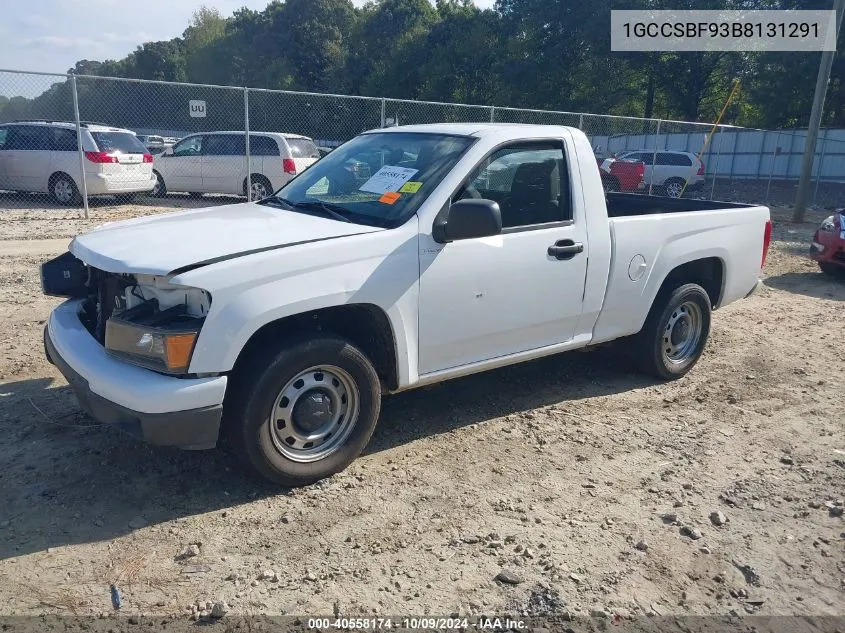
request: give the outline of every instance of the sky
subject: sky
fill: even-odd
[[[0,22],[0,69],[9,69],[65,73],[78,60],[121,59],[145,41],[165,40],[180,36],[190,21],[194,11],[202,5],[219,9],[222,14],[227,16],[242,6],[261,10],[268,4],[267,0],[4,0],[3,18]],[[17,81],[30,92],[51,80],[19,77]],[[474,0],[479,7],[491,7],[494,0]],[[353,0],[354,5],[361,6],[365,0]]]

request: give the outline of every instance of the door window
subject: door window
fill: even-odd
[[[250,151],[252,156],[280,156],[280,152],[277,141],[271,137],[263,136],[256,136],[250,135]]]
[[[238,135],[212,135],[206,138],[204,146],[204,154],[210,156],[245,156],[245,141],[244,136]]]
[[[478,167],[458,193],[455,199],[482,198],[497,201],[501,210],[503,229],[566,221],[572,219],[568,181],[568,172],[563,149],[559,143],[533,143],[507,147],[494,152]]]
[[[5,149],[10,150],[18,150],[41,151],[50,150],[50,130],[45,126],[14,126],[9,128],[8,136],[6,140]]]
[[[195,136],[186,139],[174,146],[173,156],[185,157],[201,155],[203,146],[203,136]]]
[[[77,151],[78,147],[76,130],[62,128],[53,128],[53,146],[55,151]]]

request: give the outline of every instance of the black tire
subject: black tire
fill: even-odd
[[[137,197],[137,193],[126,193],[124,194],[120,194],[115,196],[116,200],[121,204],[125,204],[133,202]]]
[[[684,187],[686,183],[683,179],[677,178],[671,178],[664,182],[663,188],[666,196],[673,198],[681,198],[681,192],[684,192]]]
[[[827,275],[840,279],[845,278],[845,267],[841,267],[825,262],[819,262],[819,267],[821,271]]]
[[[167,188],[165,183],[161,175],[156,171],[154,171],[157,181],[156,185],[150,193],[151,197],[162,198],[167,195]]]
[[[274,348],[257,350],[239,363],[232,377],[224,406],[224,434],[238,455],[264,478],[281,485],[292,487],[307,485],[344,470],[361,453],[369,441],[379,417],[381,400],[380,380],[371,362],[359,349],[342,339],[327,335],[293,339]],[[271,413],[286,400],[279,397],[298,382],[301,375],[324,372],[310,370],[316,367],[327,369],[326,374],[338,369],[343,371],[358,391],[348,399],[357,398],[357,416],[348,425],[344,435],[331,452],[323,457],[310,462],[298,461],[284,454],[277,444],[285,431],[276,427],[280,420],[271,421]],[[290,403],[291,413],[290,426],[296,426],[293,417],[296,406]],[[302,396],[311,391],[300,386]]]
[[[632,350],[635,363],[641,371],[665,380],[677,379],[687,374],[698,361],[706,345],[711,325],[711,301],[706,291],[700,285],[689,283],[675,288],[663,290],[656,299],[642,329],[634,338]],[[689,342],[685,345],[677,344],[681,349],[676,349],[676,341],[688,331],[692,331],[694,340],[684,339]],[[677,323],[682,323],[676,333],[675,328]],[[685,320],[687,324],[687,329],[682,325]]]
[[[82,199],[76,184],[74,180],[69,175],[62,173],[57,173],[52,176],[49,181],[49,189],[51,198],[58,204],[62,206],[77,206],[81,203]]]
[[[271,183],[268,178],[260,174],[253,174],[250,180],[244,179],[243,189],[244,195],[249,201],[263,199],[272,195],[274,191]],[[254,197],[247,196],[247,188],[251,181]],[[259,193],[263,190],[264,193]]]
[[[605,192],[617,192],[621,190],[620,184],[617,178],[613,176],[607,176],[602,178],[602,182],[603,186]]]

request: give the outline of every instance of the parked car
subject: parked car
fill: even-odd
[[[56,202],[62,205],[75,205],[81,201],[82,179],[75,123],[51,121],[19,121],[0,125],[0,189],[27,192],[49,193]],[[132,131],[120,128],[84,123],[81,130],[84,155],[84,176],[89,196],[116,195],[127,201],[138,193],[151,191],[156,181],[152,174],[152,157]]]
[[[828,274],[838,276],[845,276],[845,209],[840,209],[824,220],[812,238],[810,249],[810,257],[817,262],[821,270]]]
[[[378,420],[382,395],[624,337],[638,367],[661,380],[679,379],[697,363],[708,340],[712,310],[748,296],[756,290],[772,232],[768,209],[762,206],[604,192],[587,137],[576,128],[498,124],[440,124],[379,129],[357,136],[265,200],[115,222],[73,239],[65,255],[42,265],[43,288],[47,295],[71,297],[51,313],[45,331],[46,356],[65,376],[90,414],[153,443],[200,450],[215,446],[222,423],[237,452],[263,476],[285,485],[303,485],[344,469],[364,449]],[[415,154],[414,166],[385,165],[360,185],[346,166],[384,148],[397,157]]]
[[[170,149],[157,156],[154,167],[157,184],[152,195],[162,196],[169,192],[188,192],[195,196],[209,193],[247,195],[247,170],[245,134],[236,130],[195,134],[184,137]],[[250,132],[251,199],[255,200],[267,197],[320,158],[319,150],[310,138],[298,135],[264,132]]]
[[[328,147],[320,146],[317,148],[321,158],[325,156],[331,152],[334,148]]]
[[[651,164],[655,161],[655,150],[628,150],[618,154],[616,159],[637,161],[645,164],[644,182],[646,187],[651,186],[671,197],[678,198],[684,190],[684,183],[688,183],[685,190],[692,192],[700,190],[705,182],[705,165],[695,154],[688,152],[661,150],[656,152],[656,165]]]
[[[644,176],[645,172],[645,167],[644,163],[626,159],[615,160],[617,159],[605,160],[597,159],[605,191],[639,191],[645,188]]]
[[[137,136],[138,140],[146,146],[152,145],[157,146],[164,145],[165,141],[162,136],[154,135],[144,135],[138,134]]]
[[[164,137],[155,135],[138,135],[139,142],[141,141],[152,155],[157,155],[162,153],[171,147],[172,147],[173,143],[168,143]]]

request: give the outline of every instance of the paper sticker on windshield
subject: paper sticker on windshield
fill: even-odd
[[[392,192],[385,192],[379,200],[379,202],[391,205],[400,199],[401,195],[400,193]]]
[[[379,194],[384,194],[390,192],[396,192],[408,181],[416,174],[418,170],[413,169],[387,165],[383,167],[358,189],[361,191]]]
[[[399,192],[404,193],[415,193],[419,191],[423,184],[422,182],[412,181],[407,181],[399,190]]]

